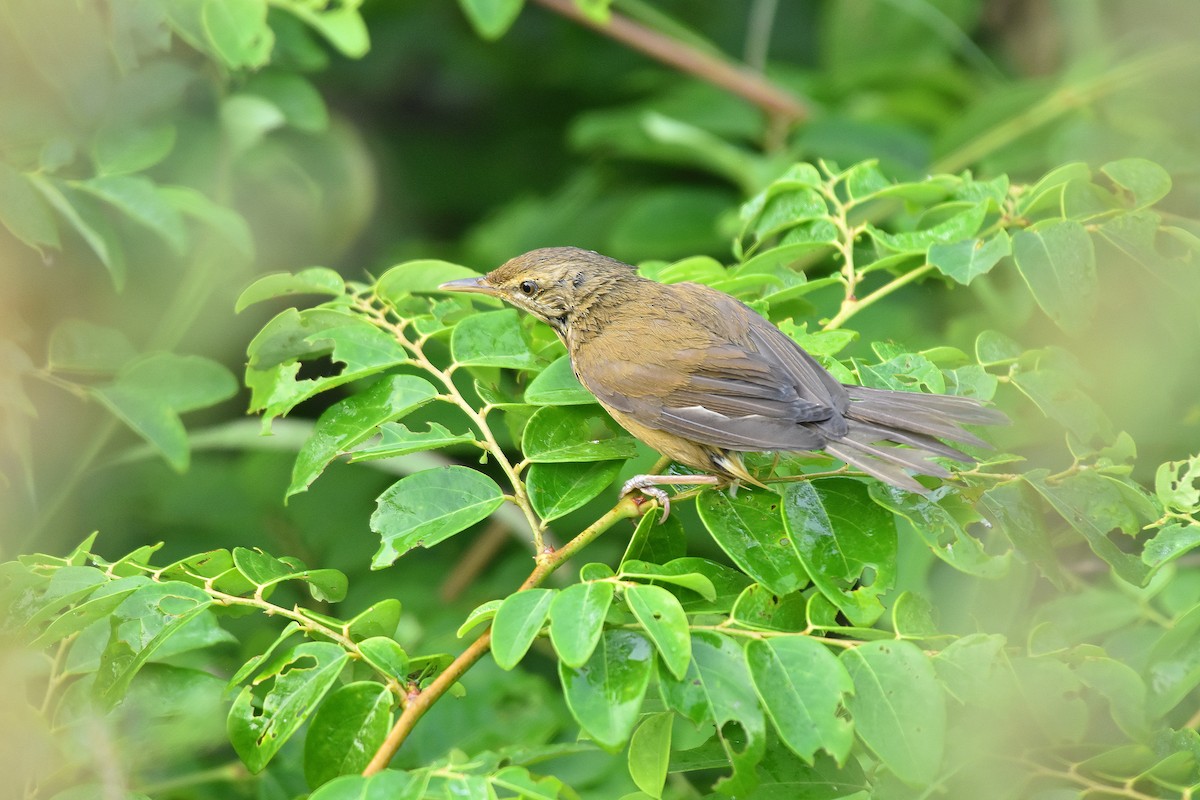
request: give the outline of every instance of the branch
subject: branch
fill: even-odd
[[[775,124],[788,125],[803,121],[809,116],[809,109],[794,94],[774,84],[755,71],[700,51],[678,40],[641,25],[626,17],[613,13],[607,23],[598,23],[583,14],[572,0],[535,0],[546,8],[622,43],[654,59],[726,90],[762,108]]]
[[[394,726],[363,772],[364,777],[375,774],[387,766],[424,713],[444,694],[490,649],[490,628],[481,635],[423,690],[411,696]],[[613,508],[557,551],[539,555],[537,565],[517,591],[522,591],[539,586],[560,566],[577,552],[588,545],[620,520],[639,516],[643,511],[634,499],[627,497],[618,502]]]

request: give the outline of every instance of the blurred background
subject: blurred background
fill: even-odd
[[[579,3],[538,2],[458,3],[448,0],[234,3],[225,17],[202,4],[125,0],[3,0],[0,17],[0,555],[64,551],[98,528],[101,551],[116,553],[164,540],[163,559],[212,547],[259,546],[352,574],[347,606],[450,571],[464,545],[449,544],[378,574],[364,570],[376,545],[366,525],[376,497],[395,477],[364,466],[333,469],[306,494],[281,503],[297,443],[321,406],[305,407],[268,439],[244,415],[246,395],[215,378],[207,391],[166,404],[165,418],[182,411],[192,439],[170,460],[121,423],[117,373],[136,354],[166,352],[201,355],[240,377],[246,347],[273,309],[233,312],[234,298],[258,274],[323,264],[359,280],[410,258],[442,258],[484,271],[533,246],[573,244],[636,263],[705,254],[731,264],[737,207],[796,160],[876,160],[897,181],[963,170],[1025,183],[1064,163],[1141,156],[1165,166],[1175,182],[1163,212],[1193,238],[1200,196],[1200,4],[1186,0],[629,0]],[[1078,360],[1081,379],[1113,422],[1137,441],[1145,479],[1159,462],[1200,450],[1200,296],[1115,248],[1099,253],[1101,311],[1090,330],[1068,338],[1041,314],[1013,271],[955,289],[931,282],[855,319],[862,354],[873,339],[969,347],[978,329],[1001,329],[1028,348],[1059,344]],[[413,639],[450,632],[476,600],[520,582],[528,555],[516,544],[464,597],[415,592],[404,602]],[[738,68],[791,105],[791,119],[667,62],[680,52]],[[541,685],[512,676],[489,685],[516,723],[557,730],[565,718]],[[610,11],[657,43],[645,54],[588,25]],[[1061,458],[1061,428],[1029,429],[1023,443],[1029,453]],[[409,752],[414,760],[446,746],[432,724]],[[506,726],[491,716],[479,733],[501,741]]]

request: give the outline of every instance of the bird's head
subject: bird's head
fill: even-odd
[[[640,280],[634,267],[594,252],[572,247],[555,247],[533,250],[514,258],[482,277],[459,279],[442,284],[439,288],[446,290],[480,293],[500,298],[548,323],[561,334],[565,333],[575,315],[590,308],[595,300],[614,288],[627,282]]]

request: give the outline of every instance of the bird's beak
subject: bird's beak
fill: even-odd
[[[498,294],[497,290],[493,286],[486,282],[486,277],[476,277],[464,278],[445,282],[438,286],[439,290],[464,292],[485,294],[494,296]]]

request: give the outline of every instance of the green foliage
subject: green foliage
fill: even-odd
[[[12,116],[0,128],[0,247],[22,256],[0,278],[22,290],[25,265],[49,258],[94,296],[123,291],[126,300],[71,302],[60,281],[0,336],[0,487],[34,511],[19,532],[51,553],[78,527],[55,515],[62,504],[96,507],[104,528],[63,557],[23,553],[0,565],[0,629],[16,649],[0,661],[7,727],[26,739],[4,763],[31,799],[84,797],[545,798],[1190,797],[1198,784],[1200,476],[1190,362],[1196,340],[1196,164],[1177,105],[1145,110],[1148,82],[1191,84],[1195,57],[1177,47],[1042,82],[1004,75],[972,40],[983,6],[975,0],[916,7],[851,1],[774,12],[820,35],[813,59],[794,41],[761,80],[812,115],[758,114],[743,91],[645,75],[615,91],[607,45],[550,39],[520,0],[460,0],[466,22],[498,52],[538,52],[536,72],[481,69],[475,49],[407,9],[361,9],[359,2],[16,2],[0,10],[0,101]],[[760,487],[682,489],[671,512],[615,494],[623,478],[669,467],[622,430],[581,386],[552,331],[512,308],[436,288],[532,246],[566,241],[604,249],[657,281],[706,283],[753,306],[846,383],[978,397],[1013,417],[975,464],[917,495],[888,487],[819,453],[750,455]],[[336,63],[368,52],[367,21],[413,50],[434,46],[458,64],[451,105],[520,77],[499,103],[512,116],[467,147],[458,121],[419,141],[341,114],[382,103],[366,89],[405,69]],[[227,422],[189,436],[180,416],[213,408],[237,391],[219,348],[198,334],[228,326],[201,307],[209,293],[244,315],[245,383],[266,437]],[[710,67],[725,48],[648,4],[578,0],[576,10],[597,24],[622,14]],[[342,259],[375,202],[358,127],[403,162],[408,199],[382,206],[399,221]],[[551,124],[587,158],[566,177],[529,120],[556,107],[566,86],[576,106]],[[56,451],[38,434],[83,410],[88,441]],[[743,30],[735,5],[691,14],[713,31]],[[1074,47],[1093,53],[1095,21],[1073,27]],[[469,176],[469,194],[450,202],[450,168]],[[488,220],[447,235],[434,227],[487,212]],[[136,540],[150,525],[170,536],[165,547]],[[170,468],[168,477],[136,463],[149,452]],[[436,224],[414,233],[408,202]],[[255,451],[286,450],[288,470]],[[296,267],[254,276],[250,264]],[[417,161],[437,165],[425,187]]]

